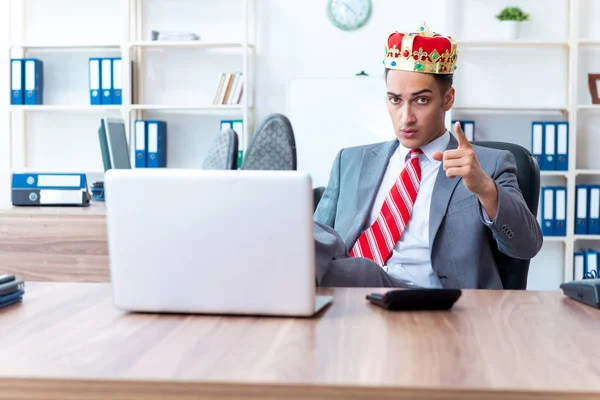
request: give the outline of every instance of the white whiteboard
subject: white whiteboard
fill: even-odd
[[[311,174],[314,187],[327,185],[332,165],[336,155],[342,148],[391,140],[395,138],[392,125],[386,104],[386,87],[382,72],[382,76],[364,76],[333,78],[294,78],[289,81],[288,94],[288,115],[295,133],[298,161],[298,170],[305,171]],[[447,112],[447,119],[451,118]]]

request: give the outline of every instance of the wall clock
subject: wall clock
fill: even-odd
[[[371,14],[372,4],[371,0],[328,0],[327,5],[327,13],[330,20],[335,26],[343,30],[354,30],[363,26],[368,20]]]

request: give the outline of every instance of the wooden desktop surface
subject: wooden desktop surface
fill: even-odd
[[[558,292],[466,290],[450,312],[389,312],[368,304],[364,295],[382,289],[323,289],[320,294],[334,294],[333,304],[315,318],[297,318],[178,315],[128,314],[113,308],[109,283],[28,283],[24,303],[0,310],[0,399],[179,399],[381,399],[591,399],[600,397],[600,311],[568,299]]]
[[[109,282],[109,272],[107,239],[104,202],[93,202],[87,207],[14,207],[0,210],[0,274],[7,273],[29,281],[86,282]]]

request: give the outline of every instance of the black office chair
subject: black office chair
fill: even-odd
[[[509,150],[513,155],[517,164],[517,181],[526,203],[533,216],[537,216],[540,190],[540,173],[538,163],[530,151],[521,146],[511,143],[488,141],[474,141],[473,144],[479,146],[502,150]],[[515,259],[499,252],[490,233],[490,241],[493,242],[494,256],[498,266],[500,276],[504,289],[523,290],[527,288],[527,280],[530,260],[523,260]]]
[[[237,169],[239,140],[236,132],[229,128],[217,134],[214,138],[203,162],[202,169],[209,170],[233,170]]]
[[[320,186],[313,189],[313,195],[314,207],[314,211],[316,211],[316,209],[323,195],[326,188],[324,186]]]

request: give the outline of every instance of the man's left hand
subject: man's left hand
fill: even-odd
[[[490,218],[494,219],[497,213],[498,195],[495,183],[485,172],[481,167],[471,144],[468,140],[461,127],[459,122],[456,122],[455,127],[456,137],[458,141],[458,148],[441,152],[437,152],[433,154],[433,158],[438,161],[443,161],[443,167],[448,178],[461,177],[466,188],[477,196]]]

